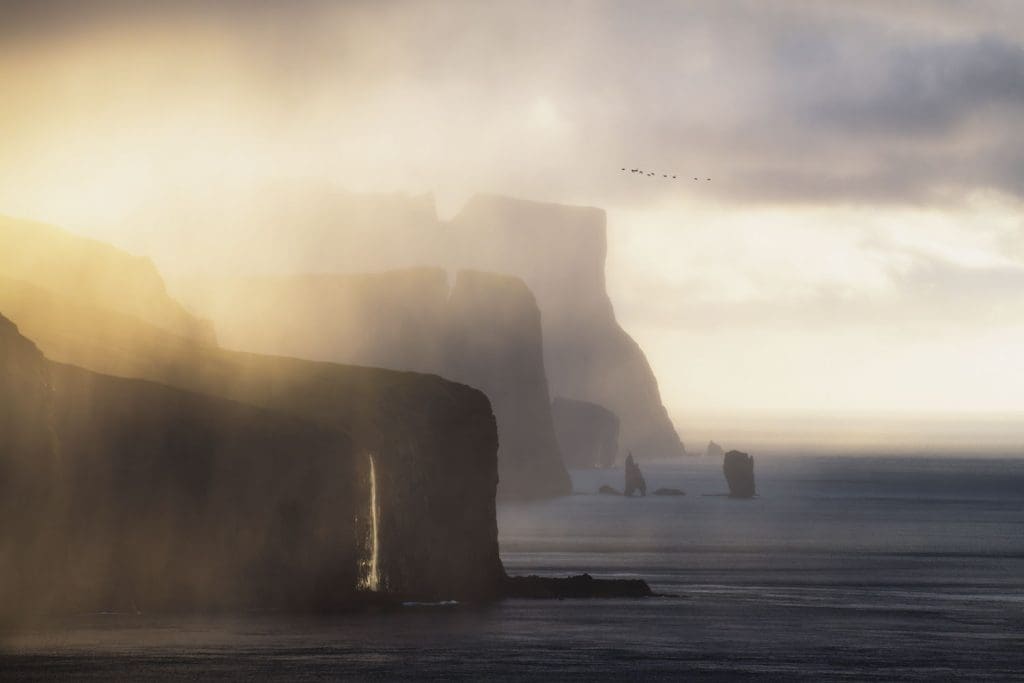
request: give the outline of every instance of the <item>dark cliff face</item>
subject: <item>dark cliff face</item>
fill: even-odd
[[[754,475],[753,457],[745,453],[733,450],[725,454],[723,462],[723,470],[728,484],[731,497],[740,498],[752,498],[756,493]]]
[[[460,271],[450,297],[448,312],[448,337],[444,344],[444,375],[477,387],[489,396],[497,419],[499,439],[499,494],[507,499],[565,495],[571,492],[571,482],[562,460],[550,409],[550,398],[544,364],[540,313],[529,290],[520,279],[473,271]]]
[[[0,529],[0,624],[24,614],[32,608],[44,610],[49,608],[48,589],[59,582],[58,566],[62,558],[59,546],[51,542],[57,511],[61,505],[59,455],[53,420],[53,397],[48,365],[36,346],[20,335],[14,324],[0,315]]]
[[[363,475],[347,436],[313,423],[234,402],[175,389],[155,383],[111,377],[56,363],[52,368],[55,426],[62,448],[66,511],[63,534],[67,549],[63,604],[82,609],[180,610],[230,608],[326,609],[351,602],[356,592],[365,526],[351,523],[368,504]]]
[[[204,344],[190,343],[125,315],[94,307],[85,309],[38,288],[19,289],[19,310],[25,312],[25,332],[53,359],[116,376],[142,378],[194,392],[226,398],[292,416],[350,436],[363,497],[369,495],[369,457],[374,456],[378,498],[379,566],[385,590],[416,599],[484,599],[498,595],[505,575],[498,554],[495,497],[497,482],[497,432],[490,404],[482,392],[433,376],[230,352]],[[337,524],[365,528],[365,522],[344,518]],[[364,519],[369,513],[369,503],[356,505]]]
[[[614,465],[618,454],[619,420],[612,412],[596,404],[557,397],[552,404],[552,412],[557,436],[564,460],[569,467],[579,468],[610,467]]]
[[[196,290],[195,305],[216,322],[222,342],[239,349],[438,374],[485,391],[492,404],[499,431],[500,497],[520,499],[569,494],[572,485],[562,463],[550,412],[550,397],[544,362],[541,316],[533,296],[520,279],[472,271],[458,271],[450,293],[444,270],[424,268],[381,273],[232,279],[209,283]]]
[[[633,451],[637,458],[676,457],[685,451],[661,401],[656,378],[639,345],[618,325],[605,285],[606,228],[604,211],[593,208],[563,206],[491,196],[474,197],[448,227],[450,242],[460,265],[514,274],[523,278],[536,297],[544,319],[545,361],[553,394],[606,406],[621,419],[621,448]]]
[[[5,319],[0,317],[0,568],[0,622],[18,621],[55,611],[141,610],[178,610],[236,608],[328,609],[354,601],[366,525],[347,523],[369,506],[361,468],[347,436],[302,420],[221,399],[189,393],[153,383],[106,376],[49,361]]]

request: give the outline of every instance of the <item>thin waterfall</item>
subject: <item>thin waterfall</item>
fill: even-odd
[[[381,586],[379,563],[379,529],[376,474],[375,469],[375,463],[373,455],[369,453],[370,489],[370,510],[371,528],[368,546],[368,558],[363,562],[364,574],[359,583],[360,588],[372,591],[378,591]]]

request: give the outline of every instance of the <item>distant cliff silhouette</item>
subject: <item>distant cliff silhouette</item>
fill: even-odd
[[[605,211],[596,208],[565,206],[493,196],[475,196],[449,225],[454,262],[488,270],[520,275],[536,296],[544,321],[545,359],[552,391],[555,395],[592,402],[610,410],[621,420],[620,445],[643,459],[678,457],[685,450],[661,402],[657,381],[640,346],[618,325],[605,285],[605,265],[607,246]]]
[[[394,194],[359,194],[333,190],[272,186],[263,197],[253,197],[243,221],[258,238],[245,243],[246,265],[252,272],[294,272],[295,263],[310,273],[359,273],[436,265],[450,271],[469,269],[519,276],[533,293],[540,309],[543,325],[545,365],[551,395],[600,404],[615,413],[621,421],[620,445],[645,460],[681,456],[685,451],[661,401],[657,380],[641,348],[618,324],[605,284],[606,216],[602,209],[536,202],[491,195],[474,196],[452,221],[438,220],[431,197]],[[240,245],[222,244],[220,249],[202,255],[216,272],[233,259]],[[187,303],[202,311],[207,290],[182,290]]]

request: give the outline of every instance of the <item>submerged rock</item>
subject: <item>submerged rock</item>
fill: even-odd
[[[711,440],[708,444],[705,451],[705,455],[709,457],[723,457],[725,453],[724,449],[718,444],[715,441]]]
[[[756,493],[755,488],[753,466],[753,457],[740,451],[733,450],[725,454],[723,464],[723,470],[730,490],[729,497],[744,498],[752,498]]]
[[[622,491],[608,485],[603,485],[599,488],[598,493],[604,495],[622,495]]]
[[[646,482],[638,466],[633,458],[631,453],[628,453],[625,465],[625,488],[624,495],[631,496],[634,491],[638,491],[641,496],[646,496]]]
[[[682,496],[686,495],[685,492],[680,489],[674,488],[660,488],[653,491],[653,495],[662,496]]]

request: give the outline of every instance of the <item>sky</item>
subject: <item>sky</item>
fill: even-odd
[[[0,213],[43,220],[144,253],[181,197],[224,203],[275,183],[317,182],[355,191],[432,193],[443,216],[452,215],[476,191],[602,207],[609,217],[609,291],[621,323],[647,351],[671,414],[975,414],[1024,412],[1024,81],[1024,2],[783,2],[779,1],[649,2],[102,2],[0,3]],[[621,167],[652,169],[656,179],[620,172]],[[164,270],[185,267],[153,253]],[[703,180],[665,180],[662,173]]]

